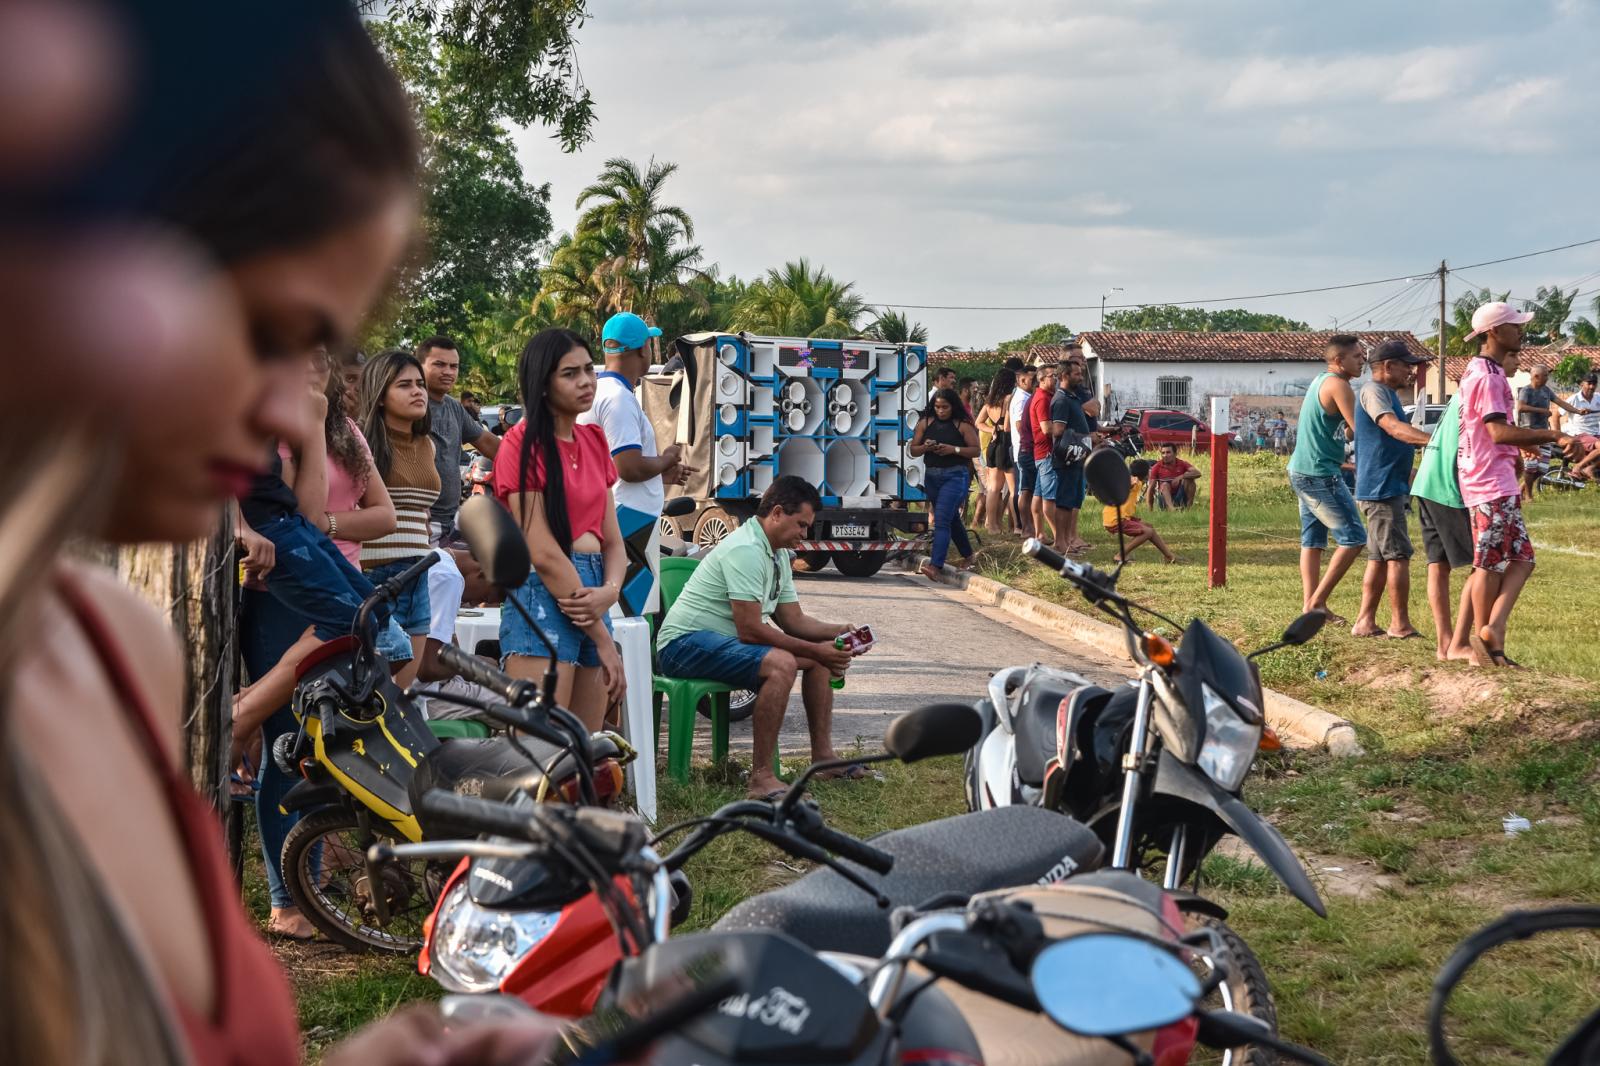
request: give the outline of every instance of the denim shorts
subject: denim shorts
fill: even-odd
[[[1016,462],[1018,482],[1017,493],[1033,493],[1036,489],[1038,473],[1036,463],[1031,454],[1019,455]]]
[[[1054,505],[1058,489],[1059,476],[1050,459],[1046,458],[1042,461],[1036,461],[1036,496]]]
[[[1061,509],[1076,510],[1081,509],[1086,497],[1085,464],[1079,463],[1057,471],[1057,485],[1055,495],[1056,506]]]
[[[710,630],[702,630],[685,634],[675,639],[658,651],[658,665],[663,675],[671,677],[716,680],[737,688],[755,690],[760,688],[760,669],[766,655],[773,650],[770,646],[749,644]]]
[[[392,616],[404,632],[412,636],[426,636],[431,626],[431,611],[427,573],[423,574],[412,581],[409,586],[401,591],[392,609]],[[375,586],[403,572],[419,560],[421,556],[383,564],[366,571],[366,576]]]
[[[1301,526],[1301,547],[1318,549],[1325,548],[1330,534],[1340,547],[1361,547],[1367,543],[1367,535],[1351,491],[1341,475],[1320,476],[1306,475],[1291,472],[1288,476],[1291,487],[1298,497]]]
[[[562,612],[555,598],[535,572],[522,586],[510,593],[534,618],[545,635],[555,643],[554,656],[556,661],[591,668],[599,666],[598,650],[593,639]],[[500,637],[502,660],[512,655],[551,658],[552,650],[514,607],[507,606],[501,610]],[[583,587],[600,587],[604,582],[604,561],[601,553],[575,553],[570,557]],[[608,632],[613,628],[608,614],[602,619]]]

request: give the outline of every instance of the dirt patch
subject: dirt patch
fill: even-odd
[[[304,987],[330,977],[342,977],[358,974],[370,968],[370,957],[350,952],[328,941],[297,942],[279,938],[270,938],[269,946],[282,967],[289,975],[297,997]]]
[[[1301,851],[1297,849],[1296,853],[1321,895],[1357,899],[1371,899],[1386,893],[1404,891],[1404,883],[1400,877],[1380,871],[1372,860]],[[1238,838],[1226,837],[1216,847],[1215,852],[1242,862],[1260,862],[1251,849]]]

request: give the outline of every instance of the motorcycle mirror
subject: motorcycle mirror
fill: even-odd
[[[531,569],[531,561],[524,535],[509,512],[494,497],[486,496],[473,496],[463,504],[459,513],[458,524],[474,557],[494,584],[508,590],[520,587],[527,579]]]
[[[690,496],[679,496],[665,501],[662,513],[664,517],[681,517],[693,513],[696,508],[696,501]]]
[[[1094,1037],[1116,1037],[1160,1028],[1191,1016],[1202,991],[1199,979],[1185,962],[1158,944],[1119,934],[1085,934],[1057,941],[1038,953],[1030,973],[1030,982],[1042,1010],[1061,1027],[1076,1034]]]
[[[1094,450],[1086,460],[1085,475],[1088,487],[1096,498],[1104,505],[1110,507],[1119,507],[1126,502],[1132,485],[1131,474],[1123,457],[1112,448],[1103,446]]]
[[[1293,620],[1283,633],[1282,643],[1291,646],[1298,646],[1307,643],[1320,632],[1327,620],[1327,613],[1319,610],[1304,613]]]
[[[896,718],[887,729],[884,739],[885,749],[905,764],[932,757],[963,753],[977,743],[981,734],[981,719],[971,706],[955,703],[941,703],[927,706]]]

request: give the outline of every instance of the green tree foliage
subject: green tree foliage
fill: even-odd
[[[564,150],[573,151],[588,139],[594,118],[592,97],[581,81],[576,60],[574,33],[588,15],[586,0],[358,0],[358,7],[376,29],[385,25],[419,31],[450,56],[450,84],[458,106],[475,124],[500,120],[519,125],[542,124],[553,128]]]
[[[1570,293],[1563,292],[1559,286],[1550,287],[1538,286],[1534,300],[1523,300],[1523,310],[1532,312],[1534,316],[1526,326],[1525,343],[1532,345],[1541,345],[1558,342],[1565,338],[1564,327],[1571,314],[1578,290],[1574,288]]]
[[[483,101],[462,85],[471,83],[460,70],[473,56],[448,40],[436,38],[418,23],[401,20],[370,22],[371,32],[406,86],[417,112],[423,152],[423,244],[418,258],[400,282],[389,318],[375,322],[374,333],[385,343],[414,341],[437,330],[467,334],[475,307],[534,288],[539,246],[550,234],[549,186],[533,186],[525,180],[509,133]]]
[[[813,268],[805,258],[786,263],[782,269],[770,269],[765,277],[749,285],[734,309],[729,328],[767,335],[827,338],[845,338],[857,334],[857,322],[868,313],[868,306],[855,291],[853,283],[837,281],[821,267]]]
[[[1052,345],[1063,343],[1074,334],[1069,327],[1060,323],[1046,323],[1013,340],[1001,342],[997,347],[997,351],[1004,353],[1008,352],[1025,351],[1035,345],[1043,344]]]
[[[906,315],[889,309],[883,309],[868,327],[865,334],[868,339],[897,343],[927,344],[928,332],[926,326],[919,322],[911,322]]]
[[[1153,305],[1144,307],[1111,311],[1106,314],[1106,329],[1129,331],[1257,332],[1286,332],[1309,331],[1309,324],[1276,314],[1256,312],[1236,308],[1216,310],[1168,305]]]
[[[1580,354],[1573,353],[1567,355],[1557,362],[1551,371],[1551,378],[1559,385],[1574,387],[1587,375],[1592,371],[1593,367],[1590,359]]]
[[[1590,306],[1595,317],[1591,318],[1581,316],[1574,319],[1571,324],[1572,336],[1575,343],[1587,346],[1600,345],[1600,296],[1596,296]]]

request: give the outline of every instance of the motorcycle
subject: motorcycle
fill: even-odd
[[[1600,930],[1600,906],[1572,905],[1531,912],[1512,911],[1473,934],[1461,943],[1436,978],[1429,1009],[1428,1032],[1430,1055],[1435,1066],[1461,1066],[1450,1047],[1445,1030],[1447,1007],[1458,985],[1476,962],[1495,948],[1541,934],[1565,930]],[[1600,1008],[1586,1017],[1563,1041],[1547,1061],[1547,1066],[1589,1066],[1600,1061]]]
[[[505,707],[477,707],[514,731],[502,738],[442,740],[434,735],[410,695],[393,684],[388,663],[376,648],[375,612],[424,575],[438,557],[433,553],[377,587],[357,612],[352,635],[326,642],[300,663],[292,706],[299,728],[277,740],[271,754],[281,772],[300,778],[279,805],[285,813],[304,813],[285,838],[282,861],[286,886],[296,905],[325,936],[349,949],[408,954],[422,946],[424,921],[448,875],[450,867],[424,863],[379,871],[362,857],[378,838],[417,841],[433,835],[416,799],[433,787],[478,794],[492,788],[524,790],[541,800],[599,803],[621,791],[622,767],[634,754],[625,741],[611,733],[596,737],[586,762],[578,764],[563,745],[544,736],[519,734],[531,728],[525,705],[534,694],[524,682]],[[488,664],[451,646],[442,650],[443,661],[473,680]]]
[[[1198,884],[1198,866],[1226,834],[1239,835],[1297,898],[1322,917],[1324,907],[1306,872],[1279,833],[1241,800],[1241,787],[1259,749],[1278,746],[1264,719],[1262,688],[1252,659],[1275,649],[1306,643],[1319,631],[1326,617],[1318,611],[1297,617],[1278,642],[1245,656],[1197,618],[1185,628],[1178,647],[1137,625],[1131,611],[1143,608],[1116,592],[1116,576],[1068,559],[1030,538],[1023,552],[1054,570],[1122,624],[1130,657],[1139,667],[1138,680],[1111,692],[1070,671],[1038,664],[1005,668],[991,677],[988,696],[976,705],[984,724],[982,739],[967,752],[964,781],[970,811],[1029,805],[1068,815],[1091,828],[1111,852],[1110,867],[1138,871],[1157,858],[1163,862],[1162,886],[1173,893]],[[1225,926],[1223,909],[1191,891],[1182,896],[1198,921],[1214,924],[1239,952],[1239,983],[1229,991],[1251,1013],[1271,1023],[1275,1015],[1265,974],[1245,943]],[[1118,452],[1103,447],[1091,454],[1085,476],[1101,502],[1125,499],[1131,483],[1126,465]]]
[[[837,856],[871,866],[892,864],[892,856],[806,816],[784,817],[805,808],[797,792],[776,803],[741,801],[691,824],[695,832],[666,860],[656,855],[637,820],[603,810],[495,803],[437,792],[423,798],[431,815],[490,840],[375,847],[377,860],[454,850],[475,858],[510,859],[551,867],[554,879],[584,880],[605,905],[623,955],[595,1014],[568,1029],[565,1055],[579,1061],[722,1062],[1040,1062],[1040,1044],[1050,1040],[1046,1062],[1090,1064],[1113,1058],[1167,1066],[1183,1062],[1197,1039],[1226,1047],[1249,1039],[1300,1057],[1250,1018],[1225,1012],[1197,1012],[1196,1003],[1225,973],[1226,950],[1210,930],[1185,935],[1177,928],[1175,908],[1160,890],[1124,873],[1095,874],[1062,888],[1012,890],[976,898],[951,911],[949,902],[897,914],[899,928],[883,960],[817,952],[772,929],[716,930],[669,939],[673,860],[732,830],[751,831],[791,855],[830,866],[886,906],[888,901]],[[1051,964],[1046,953],[1092,932],[1109,930],[1174,954],[1161,980],[1182,990],[1187,1000],[1157,988],[1149,963],[1126,966],[1116,999],[1126,1006],[1111,1023],[1102,1009],[1074,1012],[1063,1001],[1091,975],[1097,1004],[1105,999],[1105,966],[1084,970],[1085,954]],[[885,747],[905,761],[958,750],[969,739],[946,727],[960,707],[946,705],[903,717],[892,726]],[[997,1011],[991,999],[1031,1013],[1042,1011],[1090,1039],[1075,1043],[1049,1033],[1018,1041],[1015,1012]],[[521,999],[494,997],[447,997],[447,1018],[529,1010]],[[681,1001],[650,1019],[629,1013],[630,1004],[661,1002],[663,988],[685,983],[685,974],[701,993],[693,1011]],[[477,961],[514,939],[493,920],[480,917],[477,933],[439,932],[477,945]],[[934,981],[948,981],[979,994],[961,1002]],[[1040,976],[1056,993],[1041,995]],[[1153,995],[1164,1007],[1148,1010]]]

